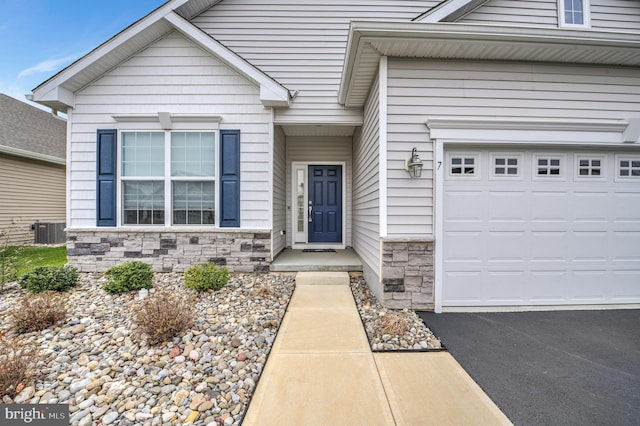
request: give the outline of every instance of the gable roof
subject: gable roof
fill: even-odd
[[[222,0],[170,0],[147,15],[123,30],[34,89],[28,99],[56,110],[66,111],[67,107],[75,107],[75,93],[121,63],[145,48],[171,31],[176,30],[255,84],[260,87],[260,99],[265,106],[276,107],[288,107],[291,96],[286,88],[254,66],[193,25],[187,20]]]
[[[640,66],[640,33],[617,33],[556,29],[515,27],[471,24],[373,21],[351,21],[349,36],[339,92],[339,102],[347,107],[362,107],[378,70],[379,57],[383,56],[396,57],[447,59],[524,61],[623,66]]]
[[[13,155],[41,160],[58,164],[66,164],[66,121],[47,112],[8,96],[0,93],[0,153]]]

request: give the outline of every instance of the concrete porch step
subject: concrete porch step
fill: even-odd
[[[362,262],[353,249],[348,248],[346,249],[337,249],[333,252],[305,252],[302,250],[286,249],[278,255],[270,265],[271,272],[293,272],[308,271],[359,272],[363,271],[363,267]]]

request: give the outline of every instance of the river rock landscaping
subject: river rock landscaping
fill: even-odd
[[[233,274],[228,284],[219,291],[199,293],[184,288],[182,274],[170,273],[155,274],[152,290],[111,295],[102,289],[105,279],[99,274],[83,273],[76,287],[66,294],[68,308],[67,319],[56,326],[42,331],[20,335],[23,340],[34,344],[40,350],[34,380],[13,398],[5,396],[2,403],[63,403],[69,405],[70,425],[142,425],[146,426],[194,424],[203,425],[236,425],[241,423],[262,371],[295,286],[295,274]],[[351,278],[351,287],[373,350],[431,349],[439,347],[439,342],[413,311],[385,310],[372,296],[362,278],[355,276]],[[143,299],[163,290],[188,293],[195,297],[195,324],[186,332],[172,341],[150,346],[130,318]],[[381,318],[393,314],[405,318],[409,326],[401,337],[377,333]],[[17,283],[9,283],[0,298],[0,311],[5,313],[14,307],[25,293]],[[0,325],[0,334],[15,336],[6,313]]]

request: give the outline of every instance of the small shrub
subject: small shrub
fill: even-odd
[[[195,297],[184,297],[177,294],[166,291],[159,291],[142,300],[139,305],[134,307],[132,311],[132,322],[138,326],[138,332],[147,338],[148,343],[152,345],[158,344],[169,340],[190,328],[194,324],[195,310]]]
[[[37,267],[22,276],[20,280],[20,286],[31,293],[38,293],[46,291],[56,291],[60,292],[68,290],[76,285],[79,277],[77,270],[69,264],[61,267],[57,266],[45,266]]]
[[[388,313],[382,317],[376,326],[376,330],[379,335],[403,336],[409,329],[408,323],[406,319],[399,315],[392,313]]]
[[[138,261],[129,261],[119,265],[115,266],[106,271],[104,274],[108,281],[103,285],[103,289],[110,293],[121,293],[146,288],[148,289],[152,287],[152,279],[153,277],[151,265]]]
[[[229,272],[226,267],[219,268],[217,265],[209,263],[204,263],[191,266],[184,273],[184,283],[185,287],[199,291],[206,291],[211,289],[218,290],[225,286],[229,280]]]
[[[9,315],[14,329],[17,333],[26,333],[34,331],[40,331],[50,327],[65,319],[67,314],[66,307],[66,300],[59,294],[52,291],[48,291],[40,294],[32,294],[24,296],[18,306],[11,311]]]
[[[36,347],[33,343],[26,343],[16,338],[10,338],[0,334],[0,401],[5,395],[14,398],[31,380],[34,373],[34,368],[38,360],[38,355]]]

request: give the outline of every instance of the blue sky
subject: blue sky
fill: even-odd
[[[0,0],[0,92],[26,102],[24,95],[65,67],[129,25],[166,2],[163,0]]]

